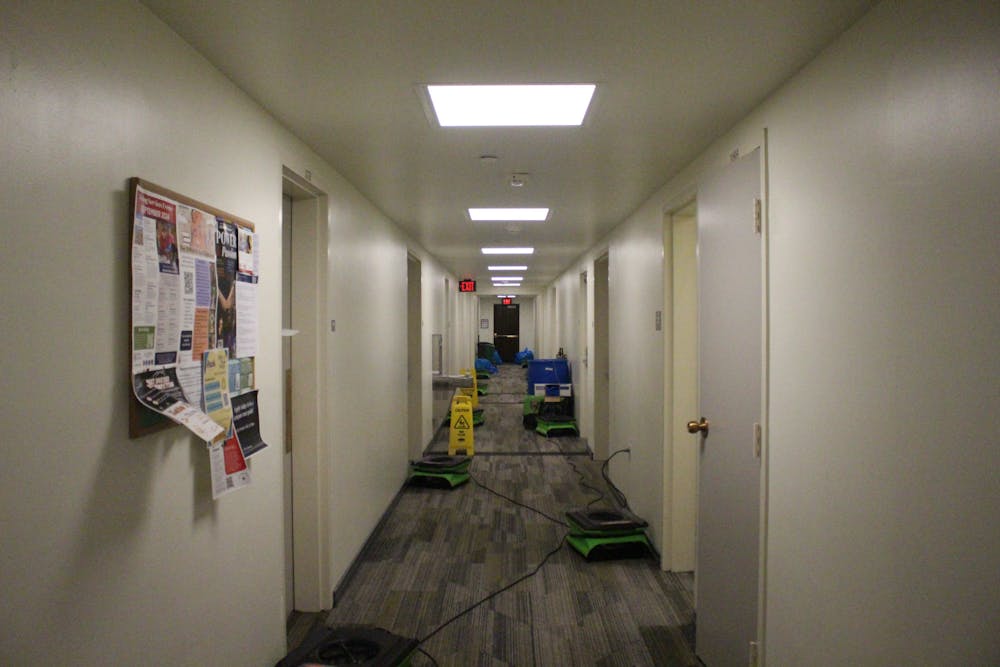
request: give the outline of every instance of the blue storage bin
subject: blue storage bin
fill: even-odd
[[[558,358],[554,359],[536,359],[528,361],[527,394],[535,394],[534,389],[536,384],[551,385],[571,384],[571,376],[569,363],[567,359]]]

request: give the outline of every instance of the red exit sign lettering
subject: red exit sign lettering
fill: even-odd
[[[467,292],[476,292],[476,281],[469,279],[464,279],[459,281],[459,291],[464,293]]]

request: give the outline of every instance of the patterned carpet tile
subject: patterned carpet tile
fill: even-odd
[[[564,512],[600,498],[582,483],[604,490],[599,464],[584,456],[524,455],[528,452],[561,451],[558,444],[521,428],[521,402],[488,404],[487,424],[476,431],[476,447],[497,448],[497,454],[475,458],[470,470],[474,478],[497,493],[492,493],[472,482],[452,490],[406,487],[366,547],[326,621],[331,625],[354,623],[373,624],[405,636],[422,639],[434,633],[422,646],[442,666],[533,667],[645,665],[688,667],[697,664],[688,644],[693,616],[690,576],[662,572],[653,558],[589,563],[564,543]],[[489,384],[524,392],[523,370],[508,365]],[[537,574],[496,595],[434,632],[444,623],[535,569],[555,548],[560,547]],[[503,494],[549,515],[554,521],[496,495]],[[413,667],[433,664],[424,655],[414,656]]]

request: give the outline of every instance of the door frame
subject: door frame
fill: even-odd
[[[327,395],[326,384],[325,326],[327,270],[326,259],[328,245],[327,230],[328,205],[326,195],[307,180],[287,167],[283,167],[282,189],[292,197],[291,282],[291,326],[298,331],[291,344],[292,525],[294,608],[299,611],[320,611],[331,604],[324,591],[331,591],[327,561],[327,504],[324,500],[326,459],[322,447],[327,435],[322,402]]]
[[[697,200],[692,198],[679,207],[668,210],[664,215],[663,228],[664,258],[664,302],[662,327],[664,339],[664,388],[663,475],[661,568],[665,571],[686,572],[695,570],[697,549],[697,515],[698,451],[684,425],[689,417],[697,411],[697,222]],[[694,265],[687,267],[687,276],[679,274],[677,258],[683,252]],[[694,275],[693,295],[688,292],[693,286],[678,285],[678,279],[689,278],[692,271]],[[678,297],[680,290],[694,299],[693,314],[690,303]],[[678,389],[690,385],[694,389],[685,396],[681,396]],[[693,360],[694,368],[686,367],[681,363],[684,359]],[[693,323],[695,330],[693,340],[686,334]],[[683,451],[688,446],[693,451]]]
[[[593,377],[592,389],[593,439],[591,450],[595,458],[603,460],[609,457],[611,427],[610,422],[611,417],[610,404],[611,399],[610,384],[610,253],[606,248],[594,259],[593,278],[594,306],[593,311],[594,331],[592,359]]]
[[[407,267],[407,388],[408,456],[411,461],[421,457],[424,448],[423,433],[423,334],[422,281],[422,263],[419,257],[412,252],[408,252],[406,257]]]

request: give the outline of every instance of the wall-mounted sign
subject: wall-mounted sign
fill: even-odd
[[[510,298],[503,298],[501,303],[503,304],[501,305],[511,305],[512,303],[512,299]]]
[[[459,292],[465,293],[472,292],[476,292],[476,281],[471,279],[464,279],[459,281]]]

